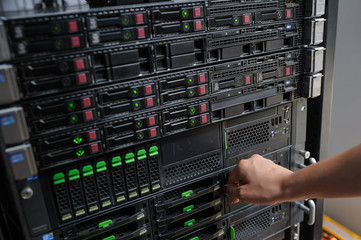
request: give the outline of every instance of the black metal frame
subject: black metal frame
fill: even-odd
[[[336,36],[338,12],[339,0],[328,0],[326,3],[326,37],[325,42],[326,50],[324,66],[325,71],[324,74],[324,79],[322,87],[322,97],[308,100],[308,110],[306,147],[317,160],[322,160],[328,157],[328,150],[330,130],[330,123],[332,104],[334,73],[334,64],[335,54]],[[321,239],[322,235],[323,213],[324,203],[324,199],[315,199],[316,207],[316,220],[313,226],[308,226],[304,221],[301,225],[301,229],[300,240]]]

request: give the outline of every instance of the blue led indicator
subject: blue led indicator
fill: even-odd
[[[276,219],[274,218],[276,217],[272,217],[272,220]]]
[[[287,24],[286,27],[286,29],[291,29],[292,27],[292,25],[291,24]]]
[[[38,175],[34,175],[28,178],[27,177],[27,181],[32,181],[38,179]]]
[[[42,240],[53,240],[54,238],[53,234],[51,232],[50,234],[46,234],[42,236]]]
[[[2,73],[0,73],[0,83],[4,83],[5,81],[4,74]]]
[[[15,119],[13,115],[9,115],[1,117],[0,118],[0,126],[5,126],[10,125],[15,123]]]
[[[21,153],[18,153],[10,155],[9,156],[10,163],[14,164],[15,163],[23,161],[24,159],[23,153],[19,152]]]
[[[288,79],[288,81],[286,81],[286,85],[289,85],[291,83]]]

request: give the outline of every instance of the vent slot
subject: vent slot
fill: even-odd
[[[236,237],[235,239],[239,240],[243,240],[247,239],[256,234],[262,231],[270,226],[270,212],[269,210],[265,212],[264,212],[253,217],[241,223],[234,226],[235,231],[236,233]]]
[[[239,129],[232,130],[227,132],[228,153],[231,154],[235,153],[259,144],[269,141],[269,126],[270,122],[269,121],[265,121],[254,125]]]
[[[196,177],[201,176],[219,169],[222,167],[221,162],[221,156],[219,152],[211,154],[202,157],[196,158],[178,165],[170,167],[164,170],[165,186],[173,185]]]
[[[254,4],[246,5],[239,5],[224,7],[218,7],[213,9],[209,9],[209,14],[212,15],[226,14],[228,15],[233,13],[238,12],[246,11],[263,9],[276,8],[278,7],[278,1],[274,1],[276,2],[270,2]]]

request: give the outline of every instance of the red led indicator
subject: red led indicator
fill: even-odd
[[[198,76],[199,82],[200,83],[204,83],[206,80],[205,74],[201,74]]]
[[[90,107],[91,105],[91,99],[88,97],[82,99],[82,104],[84,108]]]
[[[202,21],[195,21],[194,25],[195,27],[194,26],[195,30],[202,30],[203,26],[202,28]]]
[[[204,112],[207,111],[207,105],[206,104],[202,104],[201,106],[200,104],[200,112]]]
[[[250,22],[250,15],[244,15],[243,18],[243,23],[245,24],[249,24]]]
[[[245,76],[245,83],[246,85],[251,84],[251,76],[247,75],[249,76]]]
[[[93,112],[91,111],[86,111],[85,113],[84,111],[84,116],[86,121],[89,121],[94,119]]]
[[[143,28],[138,28],[137,30],[138,34],[138,38],[144,38],[145,36],[145,29]]]
[[[146,106],[148,107],[152,107],[154,105],[153,98],[147,98],[146,101]]]
[[[136,22],[137,24],[141,24],[144,23],[144,17],[142,13],[140,14],[136,14]]]
[[[290,67],[286,67],[285,72],[286,75],[290,75],[291,73],[291,68]]]
[[[92,144],[90,147],[91,149],[91,153],[95,153],[99,152],[99,148],[98,143],[94,143],[96,144]]]
[[[82,84],[86,84],[87,82],[87,77],[85,73],[82,73],[77,75],[78,80],[78,84],[81,85]]]
[[[206,94],[206,87],[205,86],[201,86],[200,88],[199,86],[199,95],[203,95]]]
[[[207,115],[202,115],[201,117],[201,121],[202,125],[203,123],[207,123],[208,121]]]
[[[71,37],[71,42],[73,49],[75,47],[79,47],[80,45],[80,40],[79,36],[73,36],[75,37]]]
[[[154,127],[153,129],[150,129],[149,132],[149,137],[156,137],[157,135],[157,131]]]
[[[152,126],[155,125],[155,117],[153,116],[151,117],[149,117],[148,120],[148,126]]]
[[[70,21],[69,23],[68,21],[69,31],[70,32],[78,32],[78,26],[77,21]]]
[[[96,131],[92,131],[88,132],[88,137],[89,141],[92,141],[97,139],[97,136]]]
[[[84,61],[83,59],[77,59],[79,60],[75,60],[76,71],[77,70],[83,70],[85,68]]]
[[[292,11],[289,9],[287,9],[286,12],[286,18],[291,18],[292,16]]]
[[[152,94],[152,86],[150,85],[148,85],[144,87],[145,94],[148,94],[146,95],[151,94]]]
[[[201,17],[201,8],[194,8],[194,17]]]

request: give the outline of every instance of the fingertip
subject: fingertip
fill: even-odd
[[[234,197],[230,197],[231,199],[231,203],[234,204],[238,203],[240,200],[239,199]]]

